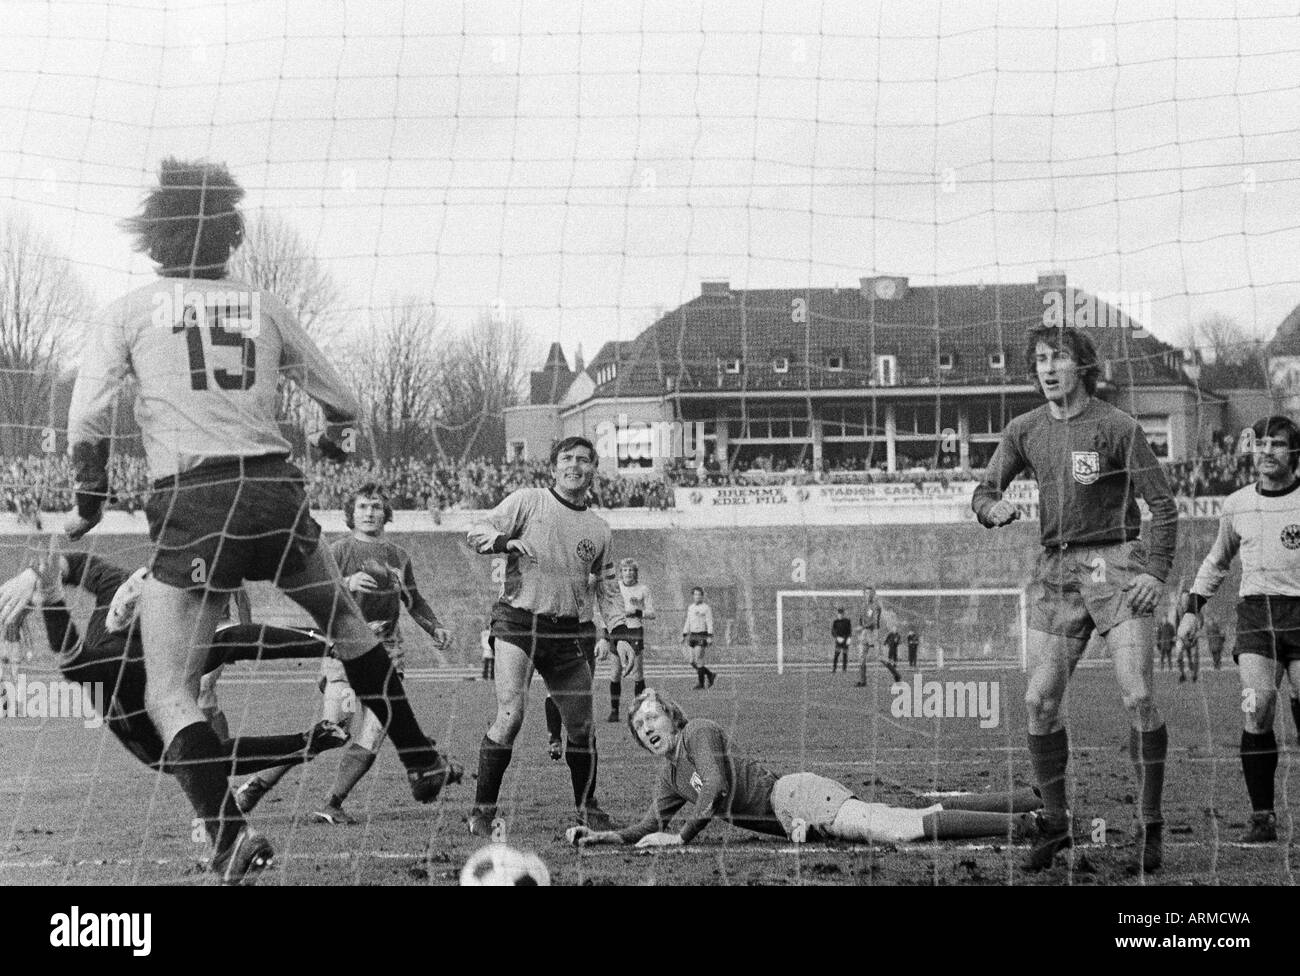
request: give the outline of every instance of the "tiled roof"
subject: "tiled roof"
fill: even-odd
[[[597,387],[595,396],[660,395],[674,388],[684,391],[865,388],[874,385],[874,356],[896,356],[899,386],[925,388],[956,385],[1025,384],[1024,350],[1027,333],[1044,322],[1044,296],[1036,284],[1022,284],[904,287],[899,298],[884,301],[867,289],[746,290],[698,297],[663,316],[632,342],[618,344],[619,370],[612,380]],[[1116,383],[1156,384],[1185,383],[1176,351],[1153,337],[1134,335],[1128,319],[1118,312],[1113,320],[1122,326],[1088,330]],[[724,361],[741,359],[741,373],[726,373]],[[778,358],[788,359],[788,372],[780,373],[773,368]],[[990,357],[1001,352],[1005,367],[991,367]],[[953,356],[951,369],[940,369],[940,355]],[[841,370],[830,369],[831,356],[841,356]]]

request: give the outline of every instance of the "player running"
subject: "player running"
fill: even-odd
[[[1180,622],[1179,639],[1186,645],[1196,640],[1201,610],[1226,578],[1234,556],[1240,553],[1242,565],[1235,652],[1242,692],[1243,730],[1240,741],[1241,764],[1252,809],[1251,825],[1242,839],[1245,844],[1266,843],[1278,840],[1273,786],[1279,758],[1274,723],[1277,694],[1283,675],[1295,686],[1300,680],[1300,501],[1297,468],[1300,464],[1300,428],[1289,418],[1277,415],[1258,420],[1252,427],[1257,482],[1234,492],[1224,502],[1218,534],[1193,583],[1189,604]]]
[[[329,549],[366,622],[383,643],[398,676],[404,678],[404,656],[399,620],[403,605],[411,617],[432,639],[439,650],[449,646],[450,636],[418,589],[410,556],[404,548],[384,538],[386,526],[393,518],[393,509],[382,487],[370,481],[357,488],[345,502],[344,521],[352,534],[334,542]],[[342,755],[332,791],[325,804],[311,814],[315,821],[335,825],[351,825],[357,822],[342,805],[375,762],[386,733],[372,711],[356,700],[342,664],[331,656],[322,661],[321,685],[325,700],[325,717],[347,729],[352,737]],[[242,812],[250,812],[261,798],[290,768],[265,770],[243,784],[236,792],[236,799]]]
[[[1152,695],[1153,612],[1172,563],[1177,531],[1177,506],[1140,425],[1130,416],[1094,396],[1099,366],[1093,342],[1078,329],[1042,327],[1029,334],[1025,360],[1048,402],[1011,420],[971,502],[980,523],[989,528],[1004,526],[1018,518],[1016,507],[1001,495],[1018,473],[1031,469],[1039,483],[1042,551],[1035,576],[1039,591],[1030,611],[1028,638],[1030,674],[1026,697],[1030,759],[1045,803],[1045,830],[1026,862],[1026,870],[1049,867],[1056,853],[1072,843],[1067,797],[1068,738],[1061,707],[1070,678],[1094,630],[1107,640],[1130,725],[1130,753],[1140,785],[1141,822],[1132,871],[1154,871],[1162,861],[1163,821],[1161,803],[1168,737]],[[1141,518],[1135,498],[1144,497],[1153,516],[1148,548],[1139,541]]]
[[[41,608],[48,642],[61,672],[68,680],[102,686],[110,695],[103,718],[108,727],[129,752],[149,767],[174,774],[175,770],[164,762],[165,751],[159,731],[146,713],[144,650],[137,621],[144,569],[130,573],[112,563],[84,552],[68,552],[49,561],[43,569],[28,568],[0,586],[0,626],[17,625],[34,605]],[[217,629],[200,665],[205,675],[217,674],[223,666],[234,661],[319,657],[328,652],[328,643],[318,634],[306,630],[265,625],[238,624]],[[323,751],[344,745],[348,737],[337,725],[323,720],[307,733],[271,736],[219,736],[221,761],[241,774],[284,763],[301,764]],[[79,585],[96,601],[83,635],[79,633],[65,602],[63,585]]]
[[[610,693],[611,709],[606,721],[617,722],[622,718],[619,713],[623,678],[631,679],[634,683],[634,694],[638,695],[645,689],[644,672],[644,649],[645,621],[655,619],[653,599],[647,587],[639,581],[639,567],[634,559],[625,558],[620,561],[620,578],[619,587],[625,614],[625,622],[609,633],[614,652],[610,656]]]
[[[565,832],[570,844],[634,844],[639,848],[687,845],[715,818],[763,834],[785,836],[798,843],[822,838],[852,842],[894,843],[975,837],[1028,838],[1037,830],[1033,810],[1042,804],[1030,791],[995,797],[960,797],[921,809],[896,808],[857,799],[852,790],[831,779],[807,771],[779,777],[740,750],[719,724],[705,718],[688,719],[678,704],[650,688],[635,699],[626,719],[634,739],[648,752],[663,759],[648,812],[638,823],[623,830],[601,831],[579,825]],[[668,830],[676,813],[693,802],[693,814],[676,833]]]
[[[526,709],[528,689],[535,669],[541,676],[562,717],[568,743],[563,755],[569,767],[579,823],[607,830],[610,820],[596,802],[597,754],[592,712],[593,671],[587,655],[593,646],[601,659],[610,652],[607,632],[597,636],[593,615],[593,595],[608,631],[617,631],[625,620],[622,600],[614,580],[609,524],[586,507],[598,462],[594,445],[584,437],[568,437],[554,444],[550,457],[554,482],[551,488],[520,488],[511,494],[468,532],[468,542],[476,552],[507,554],[506,578],[499,601],[492,610],[492,634],[495,639],[497,713],[481,743],[475,804],[468,821],[469,833],[485,838],[504,829],[496,823],[499,792]]]
[[[836,673],[839,662],[843,657],[843,671],[847,674],[851,648],[852,624],[843,607],[836,609],[836,617],[832,620],[831,631],[833,642],[833,655],[832,674]]]
[[[99,523],[109,492],[107,469],[116,394],[128,375],[137,381],[135,415],[140,424],[154,490],[144,508],[155,550],[142,595],[141,618],[148,683],[147,704],[179,783],[207,830],[215,851],[213,867],[224,882],[237,883],[271,863],[270,842],[249,828],[230,793],[219,742],[196,701],[204,658],[227,595],[245,580],[271,580],[305,609],[330,639],[360,700],[375,713],[399,749],[416,800],[431,802],[457,768],[438,754],[420,728],[384,647],[369,628],[340,579],[308,508],[302,473],[288,461],[290,446],[279,431],[275,407],[280,380],[288,377],[323,408],[328,432],[317,444],[327,456],[341,461],[360,407],[332,366],[277,297],[225,276],[229,256],[243,243],[242,190],[223,165],[166,159],[140,213],[125,224],[137,247],[156,263],[159,278],[110,304],[88,336],[72,397],[68,425],[78,507],[64,529],[75,540]]]
[[[683,625],[682,642],[689,654],[689,662],[697,674],[697,690],[712,687],[716,679],[716,673],[710,670],[705,664],[707,650],[710,645],[714,631],[713,616],[711,606],[704,601],[704,590],[700,587],[694,587],[691,592],[692,603],[688,605]]]

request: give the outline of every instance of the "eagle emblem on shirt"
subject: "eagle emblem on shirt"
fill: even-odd
[[[578,558],[584,562],[592,562],[596,557],[597,553],[597,549],[595,544],[591,539],[584,539],[577,543],[576,551]]]
[[[1080,484],[1089,485],[1097,482],[1100,472],[1100,460],[1099,453],[1095,451],[1073,451],[1072,456],[1072,471],[1074,479]]]
[[[1290,550],[1294,550],[1300,547],[1300,525],[1294,524],[1289,524],[1282,530],[1280,538],[1284,547]]]
[[[702,790],[704,783],[698,771],[693,771],[690,780],[690,785],[698,797],[698,796]]]

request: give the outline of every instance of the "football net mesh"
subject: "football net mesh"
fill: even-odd
[[[649,629],[648,678],[733,733],[781,773],[805,768],[840,778],[863,796],[913,806],[924,789],[1006,790],[1029,776],[1020,717],[1026,587],[1037,545],[1033,492],[1022,496],[1025,523],[992,535],[965,522],[970,488],[1010,418],[1037,403],[1021,369],[1023,336],[1047,314],[1091,329],[1103,356],[1103,394],[1139,417],[1182,502],[1177,578],[1187,584],[1212,540],[1217,501],[1251,476],[1235,434],[1258,414],[1294,408],[1294,135],[1285,69],[1299,39],[1293,10],[1269,4],[1227,7],[866,5],[675,6],[227,3],[178,10],[67,2],[15,6],[0,52],[0,248],[0,574],[7,580],[46,551],[72,501],[65,428],[76,359],[99,306],[152,279],[119,230],[165,155],[225,160],[248,191],[249,237],[235,270],[282,298],[353,383],[366,409],[357,465],[338,469],[308,456],[312,407],[286,389],[281,419],[327,531],[344,533],[337,508],[360,481],[382,481],[401,511],[390,531],[412,554],[419,584],[454,636],[444,654],[404,615],[411,692],[426,730],[472,768],[494,706],[479,647],[500,570],[459,543],[466,516],[546,471],[508,466],[506,406],[528,402],[549,345],[562,345],[564,390],[602,388],[630,418],[701,426],[701,442],[668,479],[652,459],[627,450],[599,489],[616,512],[615,554],[636,556],[659,609]],[[37,613],[2,640],[7,695],[0,753],[0,879],[17,883],[198,881],[188,809],[172,781],[140,766],[101,728],[48,711],[58,674]],[[701,858],[632,859],[567,853],[553,830],[569,816],[567,769],[547,759],[538,681],[500,800],[515,843],[543,852],[558,880],[1018,880],[1009,852],[984,851],[950,864],[936,847],[881,865],[862,852],[793,854],[711,826]],[[337,752],[287,777],[256,813],[276,840],[286,883],[449,881],[472,848],[461,825],[474,789],[469,779],[432,811],[413,805],[388,747],[346,803],[359,825],[333,832],[311,820],[336,783]],[[922,667],[1002,664],[1001,725],[896,717],[883,668],[860,694],[827,680],[834,603],[872,580],[889,612],[920,630]],[[1172,727],[1169,816],[1195,825],[1172,870],[1200,882],[1286,875],[1268,858],[1243,865],[1219,853],[1233,821],[1202,826],[1192,778],[1208,768],[1220,809],[1246,809],[1235,766],[1236,678],[1212,672],[1205,644],[1198,683],[1158,669],[1155,694]],[[322,714],[315,661],[228,667],[218,689],[233,735],[307,729]],[[115,412],[110,517],[83,545],[129,570],[150,558],[141,513],[149,480],[126,389]],[[603,803],[624,822],[643,810],[652,766],[619,725],[605,725],[609,673],[598,666],[595,688]],[[1111,746],[1124,727],[1108,668],[1076,679],[1075,750]],[[882,498],[825,512],[809,501],[814,484],[893,484],[901,479],[951,504],[907,509]],[[678,640],[693,586],[704,585],[717,625],[708,659],[724,677],[702,692]],[[687,516],[743,482],[782,494],[784,518]],[[253,587],[255,619],[302,626],[308,621],[270,587]],[[1072,765],[1071,777],[1129,776],[1126,759]],[[1226,592],[1211,612],[1225,623],[1228,668],[1233,638]],[[1115,824],[1129,812],[1112,796],[1097,814]],[[75,618],[85,624],[87,597],[68,586]],[[574,381],[579,348],[592,368]]]

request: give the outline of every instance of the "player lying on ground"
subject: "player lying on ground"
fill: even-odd
[[[1237,641],[1233,657],[1238,663],[1242,697],[1243,729],[1240,741],[1241,764],[1252,809],[1251,825],[1242,840],[1246,843],[1263,843],[1277,840],[1274,787],[1279,754],[1273,725],[1279,685],[1287,674],[1293,687],[1300,683],[1300,496],[1297,469],[1300,464],[1300,426],[1285,416],[1271,416],[1257,421],[1251,430],[1258,483],[1237,490],[1225,500],[1215,543],[1200,566],[1179,631],[1179,639],[1188,646],[1196,641],[1200,611],[1226,578],[1235,555],[1240,551],[1242,566],[1237,617]]]
[[[716,817],[735,826],[800,842],[821,838],[854,842],[896,843],[978,837],[1019,840],[1032,836],[1037,828],[1034,811],[1042,802],[1029,790],[993,797],[960,797],[921,809],[898,808],[859,800],[850,789],[829,778],[806,772],[778,776],[740,750],[718,723],[702,718],[688,719],[678,704],[649,688],[635,699],[626,718],[634,739],[648,752],[663,759],[650,808],[641,821],[623,830],[598,831],[581,826],[568,829],[565,837],[573,844],[634,844],[640,848],[689,844]],[[669,830],[672,819],[684,806],[694,803],[694,812],[677,833]]]
[[[174,772],[164,761],[165,750],[159,732],[146,713],[144,652],[136,619],[144,569],[132,573],[92,555],[73,551],[58,557],[42,572],[30,567],[0,586],[0,625],[18,623],[33,605],[41,608],[49,645],[64,676],[71,681],[101,685],[109,696],[103,717],[108,727],[128,751],[151,768]],[[204,659],[203,670],[206,676],[235,661],[318,657],[327,653],[327,644],[318,634],[293,628],[238,624],[218,629]],[[266,736],[220,737],[220,758],[237,773],[247,773],[284,763],[301,764],[323,751],[344,745],[348,736],[333,722],[322,721],[307,733]],[[93,596],[95,603],[83,636],[78,633],[64,600],[63,585],[79,585]]]
[[[339,375],[281,300],[245,282],[226,278],[227,261],[243,242],[242,189],[223,165],[167,159],[139,214],[125,223],[138,249],[156,262],[159,278],[109,305],[87,335],[69,410],[69,451],[73,461],[77,508],[64,527],[70,538],[78,539],[98,523],[109,494],[108,463],[118,391],[129,375],[136,380],[136,408],[153,488],[144,510],[155,549],[142,595],[141,622],[148,677],[146,702],[180,786],[203,822],[215,850],[213,869],[227,883],[237,883],[271,863],[271,844],[247,825],[231,794],[220,744],[197,702],[202,666],[227,595],[247,580],[270,580],[311,615],[317,627],[329,637],[358,697],[377,716],[398,748],[416,800],[430,803],[459,769],[439,755],[420,727],[384,646],[371,631],[342,582],[308,507],[303,474],[288,461],[291,447],[279,430],[276,407],[280,383],[287,378],[321,406],[328,427],[316,444],[331,460],[346,460],[360,406]]]
[[[439,652],[450,645],[450,635],[418,589],[411,558],[405,549],[385,538],[385,529],[394,512],[383,488],[370,481],[356,489],[345,502],[344,515],[350,534],[330,545],[332,555],[366,622],[382,641],[399,677],[404,677],[405,656],[399,622],[402,607],[432,639]],[[311,814],[316,821],[336,825],[356,824],[356,820],[343,809],[344,802],[375,762],[385,733],[373,712],[357,702],[342,665],[334,658],[323,659],[320,686],[325,698],[324,717],[344,727],[352,737],[341,757],[334,785],[326,802]],[[241,811],[247,814],[288,771],[288,767],[266,770],[241,785],[234,795]]]
[[[472,835],[485,837],[500,833],[496,822],[499,792],[526,710],[528,690],[534,670],[538,671],[562,716],[569,743],[563,754],[570,770],[574,801],[580,823],[604,827],[609,819],[596,803],[597,755],[592,713],[592,650],[602,657],[609,652],[608,634],[597,635],[593,617],[593,594],[606,626],[614,631],[625,621],[622,598],[615,586],[609,525],[586,505],[598,462],[594,444],[582,437],[570,437],[557,442],[551,450],[552,488],[518,488],[468,531],[468,542],[477,553],[506,553],[506,577],[499,600],[493,608],[491,627],[496,657],[496,715],[481,742],[475,803],[467,824]],[[593,573],[598,581],[593,591],[589,581]]]
[[[1153,871],[1162,861],[1163,818],[1161,807],[1168,734],[1152,694],[1153,612],[1171,567],[1177,535],[1178,510],[1164,474],[1136,420],[1094,395],[1100,368],[1092,341],[1080,329],[1043,327],[1029,333],[1025,363],[1048,402],[1010,421],[971,501],[979,521],[988,529],[1008,525],[1018,517],[1017,508],[1001,495],[1019,473],[1030,470],[1038,480],[1042,551],[1038,560],[1027,634],[1030,674],[1026,696],[1029,755],[1045,805],[1045,833],[1025,863],[1027,870],[1044,870],[1072,840],[1066,788],[1069,746],[1063,709],[1068,683],[1094,630],[1107,641],[1130,726],[1130,753],[1141,789],[1137,853],[1130,870]],[[1152,514],[1148,547],[1140,542],[1142,520],[1136,498],[1144,497]]]

